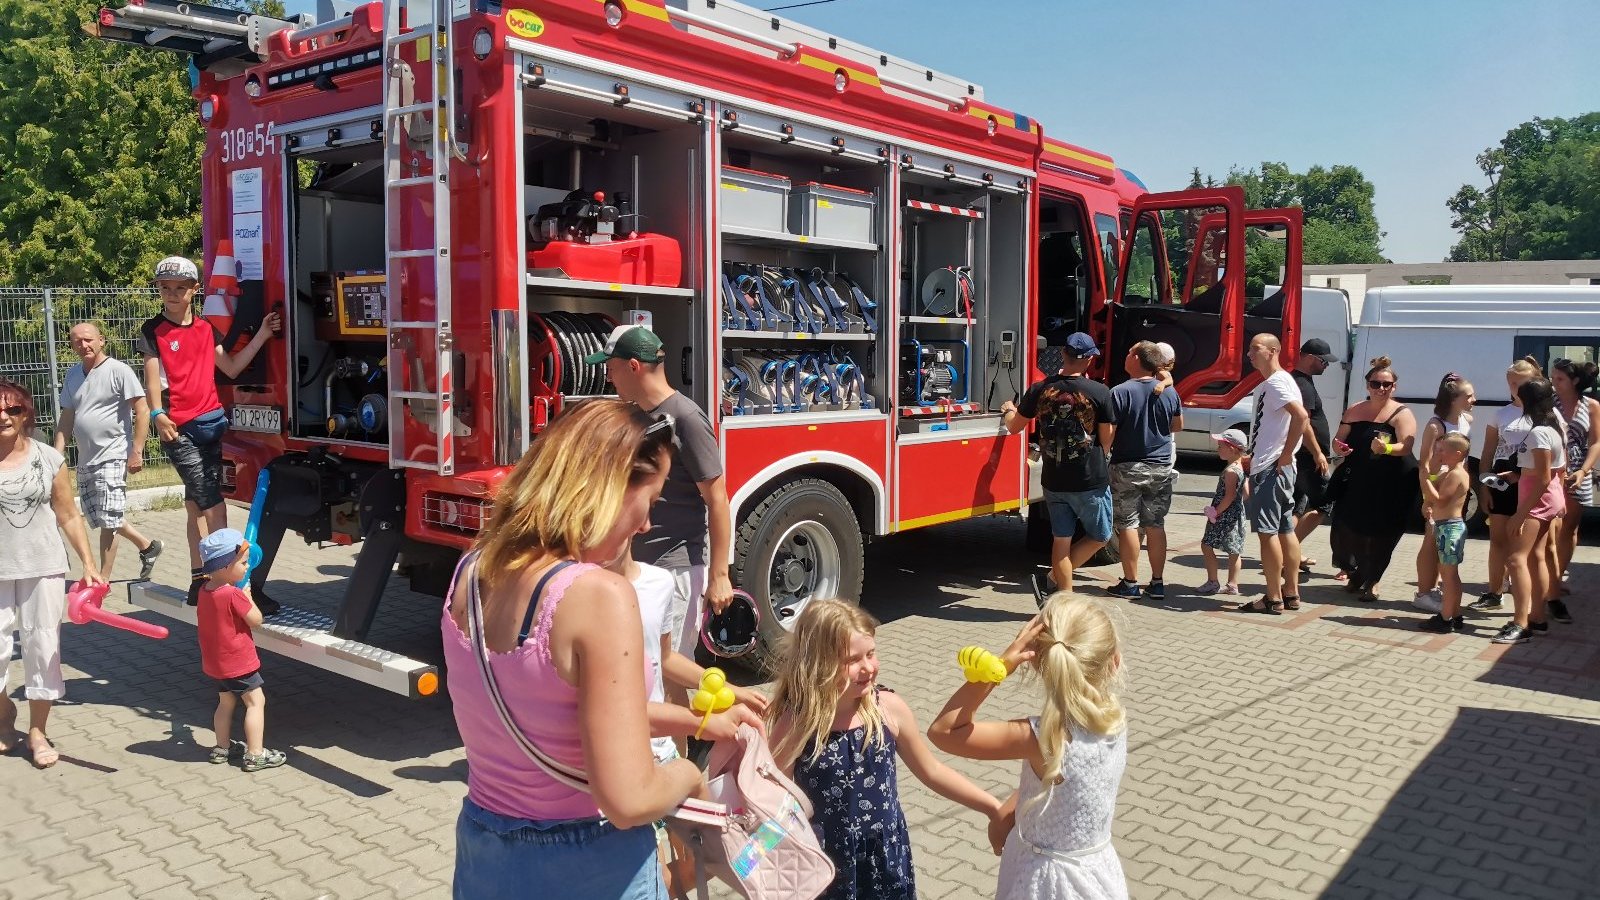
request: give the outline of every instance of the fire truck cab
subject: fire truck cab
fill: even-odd
[[[192,55],[197,111],[207,128],[202,174],[208,319],[242,342],[274,308],[285,312],[286,330],[224,394],[233,419],[225,450],[230,498],[250,502],[264,559],[250,577],[257,597],[268,596],[272,559],[289,530],[309,541],[364,542],[341,606],[318,614],[285,606],[258,635],[263,647],[405,694],[428,694],[438,685],[431,666],[366,644],[391,570],[422,594],[442,594],[459,554],[489,522],[496,484],[566,404],[613,393],[602,368],[582,363],[617,322],[646,322],[669,345],[668,380],[706,410],[719,436],[734,516],[733,581],[757,598],[768,637],[776,637],[812,598],[862,596],[864,539],[976,516],[1027,511],[1042,495],[1027,437],[1001,428],[999,407],[1058,366],[1066,335],[1088,330],[1105,350],[1100,376],[1114,383],[1135,340],[1169,340],[1178,351],[1177,386],[1187,402],[1226,405],[1243,386],[1245,199],[1237,187],[1153,195],[1108,156],[1047,137],[1038,122],[988,102],[980,86],[738,4],[711,0],[529,0],[367,4],[318,24],[158,0],[136,1],[85,26],[93,35]],[[164,588],[134,586],[133,601],[181,618],[189,614]]]

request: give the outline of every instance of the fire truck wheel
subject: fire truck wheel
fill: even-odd
[[[859,603],[864,573],[864,548],[858,521],[850,503],[838,489],[824,480],[807,478],[783,486],[763,500],[745,516],[737,531],[732,575],[734,583],[749,592],[756,602],[761,616],[762,645],[758,650],[760,664],[768,658],[770,649],[812,599],[838,599]]]

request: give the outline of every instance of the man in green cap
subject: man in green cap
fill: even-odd
[[[656,416],[667,415],[673,420],[675,436],[672,465],[659,502],[652,510],[650,531],[633,539],[634,559],[666,569],[673,575],[676,589],[670,616],[673,627],[673,649],[692,659],[699,638],[702,599],[720,613],[733,598],[728,559],[731,547],[731,514],[717,439],[703,410],[669,384],[662,363],[667,355],[658,336],[641,325],[623,325],[612,330],[602,351],[586,357],[587,364],[604,364],[607,376],[621,398]]]

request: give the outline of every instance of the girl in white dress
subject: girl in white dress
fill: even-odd
[[[928,736],[937,747],[954,755],[986,760],[1021,759],[1020,786],[990,826],[990,844],[1002,856],[996,897],[1002,900],[1053,900],[1057,898],[1124,900],[1129,896],[1120,862],[1111,841],[1112,818],[1127,753],[1125,715],[1117,693],[1122,661],[1118,631],[1106,608],[1097,600],[1058,591],[999,658],[1007,675],[1030,661],[1043,686],[1043,706],[1040,715],[1006,722],[974,720],[996,680],[975,680],[972,671],[932,725]]]

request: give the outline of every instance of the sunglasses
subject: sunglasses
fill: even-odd
[[[674,425],[674,418],[669,414],[661,414],[652,425],[649,426],[643,433],[643,438],[649,438],[664,431],[669,438],[673,433]]]
[[[21,417],[26,411],[25,407],[21,405],[14,405],[0,408],[0,412],[4,412],[8,416],[14,418]]]
[[[1367,380],[1368,387],[1374,390],[1390,390],[1394,388],[1397,383],[1393,381]]]

